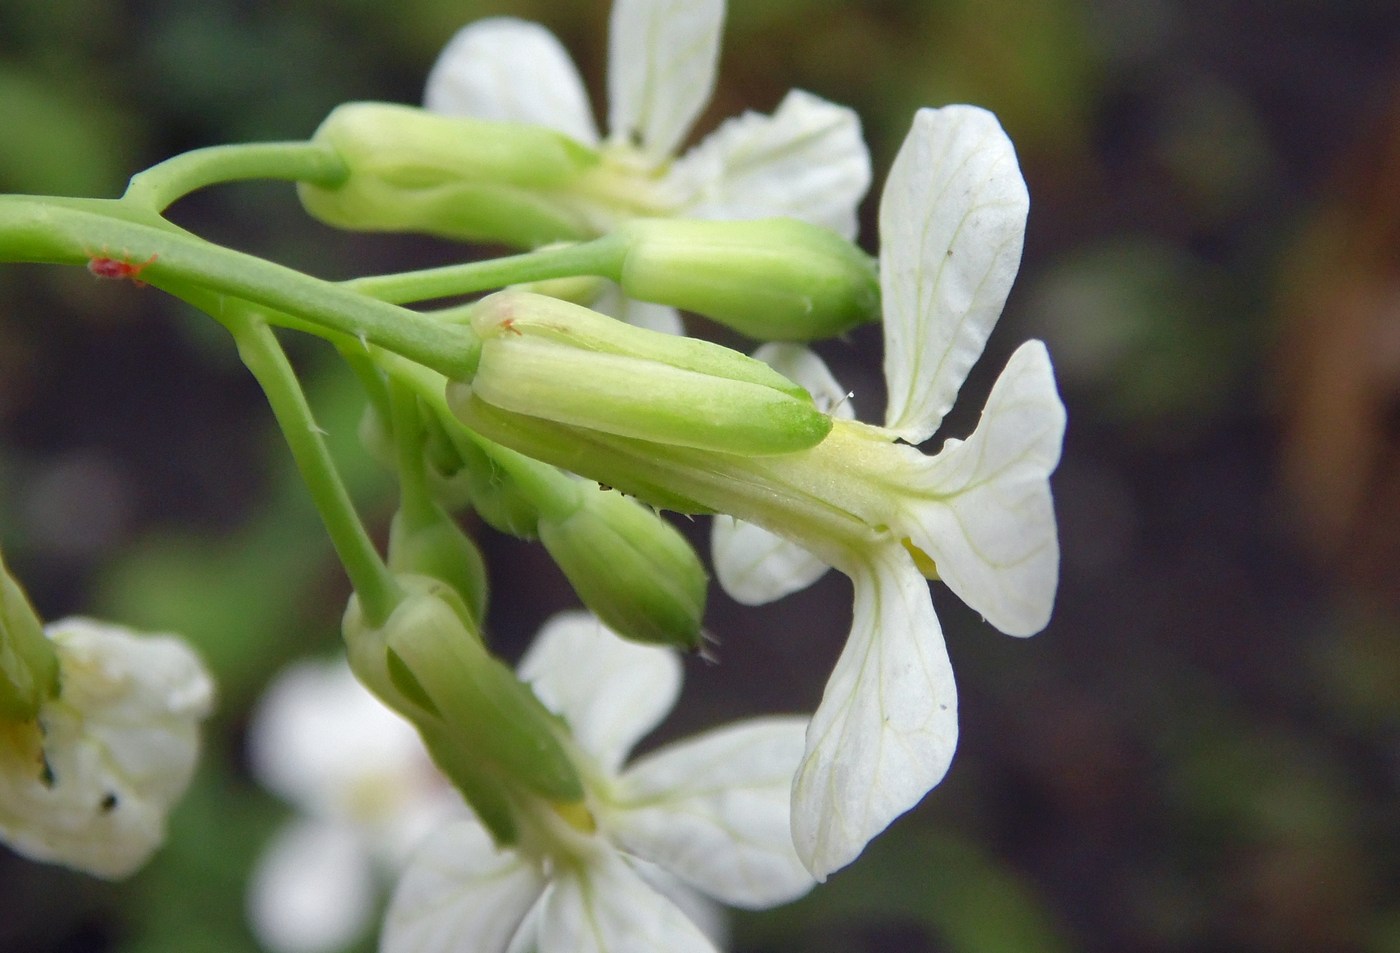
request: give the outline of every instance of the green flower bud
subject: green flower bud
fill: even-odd
[[[636,328],[570,303],[528,293],[507,291],[482,300],[471,321],[482,342],[478,368],[470,382],[449,386],[449,402],[463,400],[474,394],[483,401],[511,412],[652,442],[747,455],[783,454],[815,446],[833,426],[804,389],[760,362],[714,343]]]
[[[367,625],[355,598],[350,599],[343,625],[350,664],[357,677],[379,697],[414,723],[435,761],[464,796],[500,843],[510,843],[515,837],[511,792],[536,794],[556,803],[574,803],[583,797],[582,783],[561,739],[568,730],[504,664],[489,653],[455,592],[443,583],[426,577],[407,574],[396,577],[407,595],[381,627]]]
[[[58,691],[58,659],[52,644],[44,632],[42,622],[30,604],[27,596],[0,559],[0,718],[27,720],[35,717],[42,703]]]
[[[563,520],[540,519],[539,537],[586,606],[610,628],[629,639],[693,650],[699,648],[708,577],[692,547],[676,529],[646,507],[614,491],[586,491],[578,510]]]
[[[443,116],[402,105],[362,102],[345,104],[332,111],[312,139],[334,146],[350,171],[346,181],[332,189],[301,183],[298,195],[309,214],[334,226],[363,230],[422,232],[454,239],[494,241],[522,247],[594,237],[595,230],[569,190],[578,178],[601,161],[597,153],[560,133],[538,126]]]
[[[880,296],[875,260],[830,230],[793,219],[726,221],[638,218],[619,227],[616,236],[628,244],[619,279],[623,291],[636,298],[668,304],[702,314],[756,339],[804,341],[838,336],[856,326],[880,319]]]
[[[388,566],[394,573],[412,573],[434,578],[449,584],[463,602],[475,623],[480,624],[485,615],[488,593],[487,575],[484,560],[477,546],[445,512],[432,505],[431,513],[412,519],[403,511],[396,513],[391,523]]]
[[[466,629],[453,606],[431,588],[410,595],[393,613],[384,627],[390,677],[407,697],[425,696],[448,733],[446,739],[502,780],[553,801],[573,802],[584,796],[580,779],[559,738],[564,726],[517,676]]]
[[[473,440],[459,440],[457,444],[463,463],[461,475],[469,490],[468,497],[470,504],[488,525],[500,532],[522,539],[537,538],[538,506],[518,484],[517,469],[512,458],[520,456],[512,451],[493,447],[490,453]],[[529,459],[528,466],[537,468],[545,466]]]

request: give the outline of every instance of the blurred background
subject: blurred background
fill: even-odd
[[[917,106],[971,101],[996,111],[1016,144],[1033,199],[1024,263],[1005,316],[941,436],[966,436],[1004,358],[1028,335],[1048,341],[1071,417],[1063,462],[1054,480],[1063,551],[1060,597],[1051,627],[1030,642],[1001,637],[936,584],[934,594],[961,686],[962,740],[949,778],[850,867],[795,906],[734,919],[738,951],[1400,952],[1400,215],[1400,7],[1387,0],[742,0],[729,11],[718,90],[698,132],[745,109],[769,111],[792,86],[853,106],[862,115],[879,185]],[[0,852],[0,950],[45,953],[239,953],[256,949],[242,911],[249,868],[288,810],[252,780],[245,747],[249,711],[269,677],[291,658],[333,652],[347,589],[257,391],[217,326],[156,292],[62,268],[0,266],[0,544],[43,615],[91,613],[185,634],[198,644],[222,686],[205,763],[158,859],[129,882],[110,884]],[[114,196],[131,174],[177,151],[224,142],[305,138],[336,103],[355,98],[414,102],[437,51],[465,21],[502,12],[543,22],[562,37],[601,104],[606,57],[607,0],[295,0],[4,0],[0,5],[0,191]],[[734,606],[713,586],[707,623],[720,639],[720,666],[693,665],[681,708],[662,737],[757,712],[812,709],[849,625],[850,585],[833,573],[810,591],[760,610]],[[461,251],[419,239],[344,236],[305,219],[285,185],[224,187],[180,202],[172,216],[206,236],[330,278],[447,262]],[[575,599],[540,549],[481,529],[495,583],[489,626],[504,655],[517,656],[543,619]],[[392,508],[388,477],[357,450],[357,392],[322,347],[297,345],[294,355],[365,511],[382,533]],[[878,328],[822,348],[867,419],[882,406]],[[862,244],[875,251],[874,199],[866,201]]]

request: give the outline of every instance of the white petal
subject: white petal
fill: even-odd
[[[731,945],[730,917],[726,907],[658,866],[633,856],[628,858],[629,865],[650,887],[677,906],[709,939],[718,950],[725,950]]]
[[[536,23],[505,17],[480,20],[460,30],[445,47],[428,76],[424,99],[426,109],[445,115],[534,124],[552,128],[591,146],[600,140],[583,84],[567,52],[552,33]]]
[[[792,829],[799,854],[818,880],[851,862],[892,820],[916,804],[945,774],[954,752],[957,734],[955,684],[939,624],[934,613],[927,584],[902,548],[894,544],[868,555],[868,561],[846,567],[854,587],[854,625],[808,730],[806,754],[793,785]]]
[[[724,0],[615,0],[611,14],[608,83],[610,105],[609,122],[611,140],[636,144],[655,166],[672,157],[713,92],[718,59],[720,34],[725,10]]]
[[[366,805],[375,805],[377,814],[392,813],[394,806],[417,800],[416,782],[432,773],[431,764],[415,729],[357,682],[344,659],[300,661],[285,668],[267,689],[254,712],[249,731],[248,752],[257,779],[304,812],[317,816],[369,822],[377,819],[366,815]],[[375,797],[363,796],[372,789]]]
[[[713,946],[703,933],[679,908],[648,886],[615,852],[605,849],[575,870],[563,871],[546,896],[539,920],[538,953],[716,953]]]
[[[546,706],[567,720],[579,745],[598,759],[601,768],[614,774],[637,741],[651,731],[671,710],[680,693],[681,665],[673,650],[629,642],[604,627],[596,618],[585,612],[565,612],[547,622],[519,665],[519,672]]]
[[[711,545],[716,577],[727,594],[742,605],[762,605],[806,588],[827,572],[828,565],[801,547],[752,523],[721,515],[715,517],[712,523]]]
[[[624,295],[616,284],[609,282],[603,292],[589,306],[594,310],[617,318],[632,326],[667,334],[684,335],[684,327],[679,312],[672,306],[641,301]]]
[[[293,822],[275,834],[253,870],[249,886],[248,913],[251,926],[261,944],[276,953],[331,953],[345,948],[366,930],[376,903],[374,873],[360,837],[347,825],[312,821]]]
[[[500,953],[505,950],[545,888],[546,880],[538,869],[513,852],[497,850],[484,830],[474,820],[462,819],[449,824],[426,839],[397,886],[387,912],[380,944],[380,953]]]
[[[790,818],[791,782],[803,752],[806,718],[774,717],[743,722],[665,747],[632,765],[620,779],[615,792],[617,811],[610,817],[611,835],[625,850],[658,865],[720,901],[755,910],[789,902],[814,886],[793,845]]]
[[[998,318],[1019,266],[1029,200],[1012,145],[991,112],[968,106],[950,106],[938,110],[920,109],[890,172],[880,204],[881,280],[885,335],[885,373],[890,399],[885,426],[913,444],[921,443],[936,430]]]
[[[15,725],[0,734],[0,838],[31,859],[60,863],[106,878],[126,877],[144,863],[164,839],[166,815],[190,782],[198,753],[199,723],[213,708],[213,684],[196,655],[176,636],[139,635],[122,627],[88,619],[70,618],[50,624],[45,630],[58,652],[61,693],[42,705],[36,722]]]
[[[712,522],[712,553],[717,577],[724,591],[741,604],[762,605],[806,588],[824,575],[828,568],[827,564],[798,545],[751,523],[721,516]],[[758,348],[753,355],[803,387],[811,394],[818,408],[839,419],[854,419],[855,411],[850,396],[839,384],[819,356],[807,347],[790,342],[770,342]]]
[[[854,111],[799,90],[789,92],[772,116],[749,112],[727,121],[675,164],[671,176],[680,192],[690,196],[683,212],[694,217],[720,219],[795,218],[833,230],[849,239],[857,233],[857,208],[869,188],[871,177],[869,153],[861,134],[859,119]]]
[[[1049,357],[1043,344],[1029,340],[1014,353],[993,388],[977,428],[965,444],[951,439],[929,463],[923,485],[939,498],[911,513],[919,528],[912,541],[935,561],[940,579],[1002,632],[1025,637],[1041,630],[1049,620],[1058,579],[1058,545],[1049,478],[1059,460],[1066,416],[1057,392]]]

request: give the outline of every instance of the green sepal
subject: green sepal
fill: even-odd
[[[861,324],[880,320],[879,274],[874,259],[831,230],[790,218],[732,221],[657,218],[633,220],[620,226],[614,236],[628,245],[618,280],[624,292],[636,298],[665,304],[702,314],[758,340],[808,341],[838,336]]]
[[[477,817],[490,833],[498,846],[509,846],[519,841],[519,833],[511,798],[506,788],[459,744],[452,740],[451,734],[443,724],[419,724],[419,733],[433,761],[468,803]]]
[[[489,653],[479,638],[468,632],[458,611],[444,595],[442,584],[423,586],[406,577],[399,577],[411,594],[399,605],[385,625],[386,649],[401,660],[405,668],[393,677],[411,677],[433,703],[445,733],[444,742],[460,747],[464,757],[474,758],[505,785],[519,787],[554,801],[578,801],[583,795],[582,783],[558,735],[567,729],[504,664]]]
[[[585,490],[580,507],[562,521],[542,519],[539,524],[540,539],[585,605],[609,627],[626,638],[645,643],[660,644],[692,651],[699,647],[708,580],[701,561],[683,536],[656,513],[617,491]]]
[[[474,431],[507,448],[536,460],[603,482],[653,507],[693,515],[711,515],[714,509],[673,488],[670,479],[671,467],[658,462],[658,454],[667,454],[671,449],[644,442],[612,437],[604,433],[580,429],[545,419],[505,411],[481,399],[465,384],[449,384],[446,391],[447,401],[455,416]]]
[[[441,712],[403,660],[391,649],[385,649],[386,672],[390,681],[400,694],[434,718],[439,720],[443,717]],[[427,719],[417,719],[420,725],[429,723]]]
[[[480,363],[467,382],[477,397],[504,410],[613,434],[665,444],[746,455],[781,454],[809,448],[820,442],[832,428],[831,419],[816,408],[808,392],[761,362],[713,343],[636,328],[577,305],[524,292],[502,292],[480,302],[471,323],[481,339]]]
[[[351,597],[342,624],[349,662],[358,680],[387,705],[414,724],[434,762],[457,789],[500,845],[514,843],[519,837],[511,805],[510,779],[501,777],[493,763],[479,756],[444,717],[440,707],[403,658],[390,648],[388,637],[395,615],[382,627],[366,626],[357,598]],[[419,576],[400,576],[399,581],[414,594],[408,601],[437,598],[448,614],[438,621],[455,632],[455,637],[481,645],[479,634],[466,620],[470,613],[457,595],[442,582]]]

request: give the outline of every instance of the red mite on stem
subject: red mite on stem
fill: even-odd
[[[99,278],[117,280],[130,279],[136,287],[144,287],[146,283],[138,278],[142,271],[157,260],[158,254],[153,254],[145,262],[134,262],[124,258],[114,258],[104,255],[92,257],[87,266],[90,273]]]

